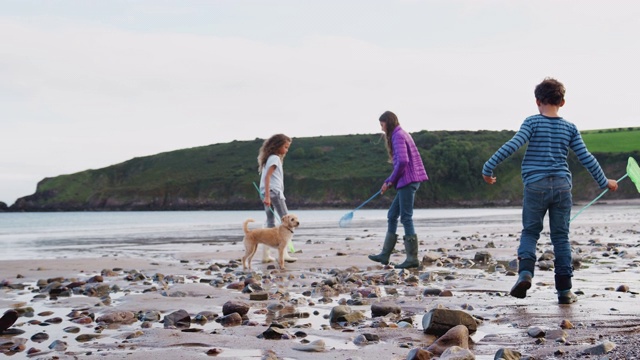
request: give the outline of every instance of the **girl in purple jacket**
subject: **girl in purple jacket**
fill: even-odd
[[[429,180],[418,150],[411,136],[400,127],[397,115],[387,110],[379,119],[381,127],[386,136],[386,147],[389,155],[389,159],[393,164],[393,172],[384,182],[381,188],[381,195],[393,186],[398,190],[388,212],[388,228],[381,254],[375,255],[368,255],[369,259],[386,265],[398,239],[397,230],[399,218],[404,228],[404,242],[407,259],[394,268],[415,268],[419,266],[418,254],[418,243],[412,219],[415,195],[422,181]]]

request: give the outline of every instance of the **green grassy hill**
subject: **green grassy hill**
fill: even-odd
[[[598,130],[585,131],[581,133],[584,141],[591,153],[629,153],[640,150],[640,128],[636,127],[637,128],[625,128]]]
[[[145,157],[135,158],[113,166],[45,179],[39,183],[35,194],[21,198],[9,208],[12,211],[123,210],[258,209],[262,206],[252,182],[259,182],[256,157],[263,140],[256,139],[252,141],[238,141],[173,151]],[[327,136],[308,138],[294,138],[290,151],[284,163],[287,203],[290,208],[353,208],[376,192],[392,168],[387,158],[384,142],[379,135],[365,134],[361,135]],[[522,189],[520,169],[524,148],[497,168],[498,184],[490,186],[482,182],[481,171],[483,164],[502,144],[513,136],[513,131],[423,131],[412,134],[424,160],[430,180],[422,185],[416,199],[416,207],[520,205]],[[627,157],[631,155],[640,160],[640,144],[631,150],[622,152],[592,150],[611,178],[624,175]],[[600,191],[572,154],[570,165],[574,173],[575,200],[587,200],[595,197]],[[610,143],[606,137],[628,133],[637,134],[638,129],[622,129],[617,131],[589,133],[585,141],[604,144]],[[607,198],[618,198],[638,196],[632,186],[621,186],[621,190]],[[387,207],[393,196],[382,196],[371,202],[368,207]]]

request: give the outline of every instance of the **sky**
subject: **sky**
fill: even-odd
[[[0,0],[0,200],[11,206],[18,198],[35,193],[38,182],[45,178],[113,165],[141,156],[238,140],[251,140],[282,132],[294,138],[334,135],[380,133],[378,118],[386,109],[396,113],[404,130],[517,130],[525,117],[537,113],[532,89],[546,77],[555,77],[567,87],[566,104],[559,113],[582,130],[640,126],[640,2],[588,0],[385,0],[108,0]]]

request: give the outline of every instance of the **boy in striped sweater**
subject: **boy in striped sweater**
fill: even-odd
[[[524,187],[522,218],[523,227],[517,254],[519,262],[518,269],[519,276],[509,295],[519,298],[526,298],[526,292],[531,286],[536,260],[536,245],[542,231],[545,214],[549,212],[550,237],[554,248],[555,286],[557,291],[559,304],[570,304],[577,301],[576,295],[571,292],[573,274],[571,248],[568,237],[572,197],[571,192],[572,182],[567,160],[569,148],[575,153],[579,161],[588,171],[601,189],[607,188],[612,191],[616,191],[618,187],[616,180],[607,179],[597,160],[587,149],[576,126],[558,115],[558,111],[565,103],[565,89],[563,84],[552,78],[547,78],[536,86],[534,93],[539,114],[526,118],[513,138],[500,147],[484,165],[482,172],[485,182],[492,185],[497,181],[492,172],[498,165],[524,145],[528,144],[522,164],[522,176]]]

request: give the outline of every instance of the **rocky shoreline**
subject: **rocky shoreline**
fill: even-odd
[[[493,359],[500,355],[506,359],[594,358],[621,359],[639,358],[640,322],[637,307],[640,272],[637,251],[640,239],[639,210],[637,206],[600,206],[582,215],[572,227],[575,272],[574,289],[580,300],[573,305],[558,305],[553,283],[551,246],[546,233],[540,240],[538,268],[528,298],[521,300],[507,296],[515,277],[515,257],[519,228],[518,219],[476,219],[470,222],[452,219],[450,225],[434,227],[417,219],[422,265],[418,270],[402,271],[370,262],[365,255],[379,251],[385,224],[357,224],[348,229],[299,229],[294,238],[298,260],[282,271],[254,259],[254,272],[242,272],[238,262],[243,252],[241,243],[202,244],[158,251],[143,248],[125,252],[105,252],[92,257],[72,253],[58,260],[0,261],[0,308],[6,317],[0,321],[0,353],[44,359],[102,358],[167,359],[213,356],[236,359]],[[403,249],[398,246],[391,260],[397,264],[404,259]]]

